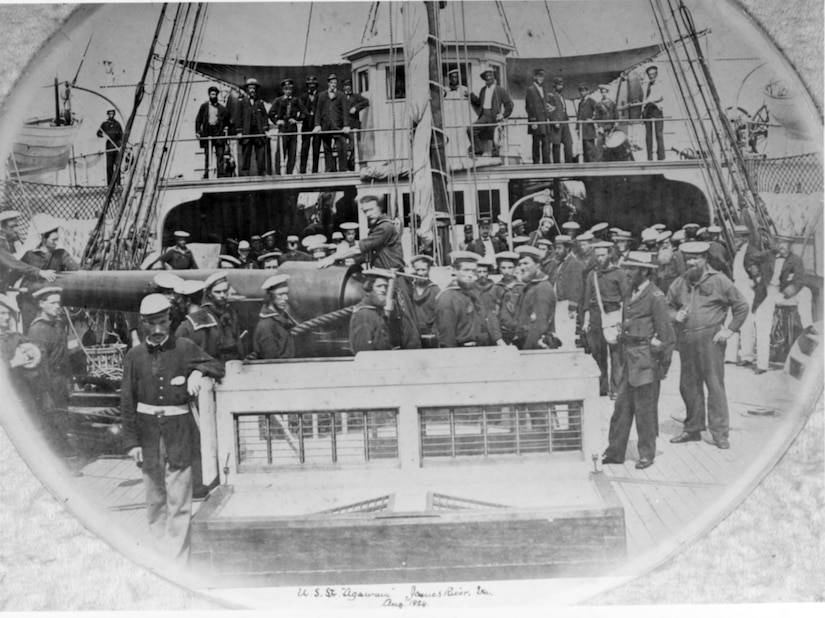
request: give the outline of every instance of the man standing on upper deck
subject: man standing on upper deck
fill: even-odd
[[[187,560],[193,486],[193,464],[198,443],[198,429],[190,412],[189,401],[200,393],[200,378],[206,376],[218,379],[225,375],[222,365],[189,340],[171,335],[169,323],[169,301],[160,294],[149,294],[140,304],[141,323],[146,333],[144,342],[132,348],[125,356],[121,396],[121,411],[123,423],[123,445],[129,455],[142,470],[145,489],[148,524],[158,550],[167,557],[183,561]]]
[[[701,440],[700,432],[706,428],[706,414],[712,438],[720,449],[729,449],[729,414],[724,381],[724,361],[726,342],[742,325],[748,313],[747,303],[731,281],[708,264],[708,242],[686,242],[679,247],[686,259],[687,271],[672,284],[666,295],[676,333],[681,362],[680,391],[686,406],[686,417],[682,433],[672,439],[672,444]],[[733,312],[733,318],[727,327],[723,326],[729,309]],[[707,388],[707,408],[705,404],[705,388]]]
[[[115,171],[117,159],[122,147],[123,131],[121,124],[115,118],[115,110],[111,109],[107,111],[107,118],[100,126],[97,132],[97,138],[105,138],[106,165],[107,185],[115,184],[120,185],[120,175]]]
[[[313,133],[318,97],[317,89],[318,81],[317,76],[311,75],[306,77],[306,93],[299,98],[304,111],[301,123],[301,144],[300,165],[299,169],[301,174],[306,174],[310,150],[312,150],[312,173],[317,173],[319,161],[321,142],[321,136]]]
[[[574,162],[573,149],[573,142],[571,126],[568,122],[570,118],[567,107],[567,101],[563,95],[564,83],[562,77],[556,77],[553,81],[553,91],[548,94],[548,101],[553,110],[550,115],[551,125],[551,132],[550,137],[552,156],[552,161],[557,164],[562,162],[561,157],[561,147],[563,146],[565,164]]]
[[[326,172],[336,172],[344,169],[347,158],[347,135],[350,130],[350,115],[343,94],[338,91],[338,82],[337,75],[333,73],[328,76],[328,89],[319,95],[315,115],[314,133],[321,133],[321,141],[323,145]],[[335,141],[337,153],[337,160],[333,151],[333,140]]]
[[[481,78],[485,80],[485,86],[481,88],[478,96],[471,94],[471,103],[477,109],[478,117],[473,126],[467,129],[472,149],[477,157],[485,154],[482,139],[492,142],[492,156],[498,156],[498,146],[495,142],[495,135],[496,125],[512,114],[514,104],[508,92],[496,83],[495,72],[491,69],[487,69],[481,73]]]
[[[350,120],[350,126],[352,130],[348,136],[348,147],[347,168],[350,172],[355,170],[355,154],[358,147],[359,136],[358,133],[361,129],[361,124],[360,113],[370,105],[369,100],[360,94],[353,92],[352,85],[352,79],[346,78],[342,84],[344,92],[343,97],[343,105],[347,107]]]
[[[283,152],[285,155],[285,165],[284,174],[289,175],[294,171],[297,148],[299,122],[306,113],[299,98],[293,95],[294,83],[292,79],[285,79],[280,83],[284,94],[274,100],[270,109],[268,116],[275,126],[279,134],[278,138],[279,144],[275,160],[275,173],[280,175],[280,160]]]
[[[538,68],[534,70],[533,82],[527,89],[525,93],[525,106],[528,122],[528,132],[532,137],[532,164],[547,164],[551,163],[550,135],[551,131],[548,121],[556,108],[549,103],[548,96],[543,85],[545,74],[544,69]]]
[[[577,109],[577,118],[579,121],[579,132],[582,142],[582,156],[584,162],[592,162],[597,160],[595,145],[596,135],[597,134],[595,121],[597,118],[597,103],[590,94],[590,90],[588,84],[582,83],[579,87],[580,98]]]
[[[444,100],[466,100],[470,98],[470,92],[468,87],[460,83],[460,70],[456,68],[448,71],[448,85],[444,90]]]
[[[663,136],[663,107],[664,93],[661,83],[657,82],[658,68],[653,64],[646,69],[647,83],[645,90],[645,95],[642,102],[642,117],[645,121],[646,148],[648,161],[653,161],[653,140],[655,135],[657,160],[665,160],[665,148]]]
[[[247,96],[240,100],[238,106],[238,117],[235,122],[237,132],[240,136],[239,143],[241,147],[241,163],[239,176],[249,176],[251,172],[251,165],[252,153],[254,149],[256,166],[258,175],[268,175],[267,156],[268,137],[264,134],[268,131],[268,119],[265,105],[258,95],[259,83],[256,78],[248,78],[246,82]]]
[[[365,262],[372,268],[395,271],[403,271],[405,264],[401,242],[401,234],[395,223],[388,218],[379,198],[373,195],[365,195],[360,198],[359,205],[361,211],[368,221],[370,228],[367,237],[360,240],[351,248],[340,248],[333,254],[318,261],[318,268],[326,268],[337,262],[345,262],[349,259],[354,259],[358,262]],[[393,343],[405,349],[420,348],[420,335],[417,328],[410,299],[410,291],[408,282],[402,278],[397,283],[392,301],[394,309],[389,319],[397,328],[391,329],[399,340]]]
[[[201,105],[197,114],[195,122],[195,130],[196,136],[200,141],[199,145],[204,151],[204,169],[203,178],[207,179],[210,166],[210,150],[214,149],[217,173],[217,177],[224,177],[226,171],[222,165],[226,148],[226,140],[222,138],[226,135],[231,123],[229,114],[226,108],[218,102],[219,89],[215,86],[209,86],[208,91],[208,100]]]

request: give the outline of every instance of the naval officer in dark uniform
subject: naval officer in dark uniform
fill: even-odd
[[[667,375],[675,342],[675,334],[671,324],[665,295],[651,282],[658,268],[651,253],[630,252],[622,266],[628,273],[630,290],[626,297],[620,339],[620,346],[625,365],[620,379],[614,411],[610,421],[609,444],[602,458],[602,464],[620,464],[624,462],[631,426],[635,417],[638,439],[639,459],[635,468],[644,469],[653,465],[656,451],[656,438],[658,431],[658,402],[660,381]]]
[[[700,432],[704,430],[706,413],[711,436],[719,449],[729,449],[729,413],[724,382],[724,359],[727,340],[742,327],[749,310],[749,306],[731,280],[708,264],[709,243],[697,241],[683,243],[679,248],[685,256],[687,271],[672,284],[667,293],[667,299],[676,332],[681,365],[680,391],[686,406],[686,417],[682,434],[671,439],[672,444],[701,440]],[[724,326],[729,310],[733,313],[730,323]],[[706,406],[705,388],[707,388],[707,402]]]
[[[187,231],[174,231],[175,245],[166,251],[160,260],[165,268],[173,270],[182,270],[197,269],[198,267],[192,252],[186,245],[190,235]]]
[[[222,365],[189,340],[170,335],[169,320],[170,302],[162,295],[150,294],[142,300],[140,308],[141,322],[146,334],[144,341],[132,349],[125,355],[121,396],[121,411],[123,422],[123,444],[130,457],[142,468],[149,528],[158,550],[167,557],[185,561],[187,557],[192,496],[193,461],[198,441],[198,429],[189,408],[189,398],[198,395],[202,376],[220,379],[225,374]]]
[[[253,352],[256,359],[282,359],[295,357],[295,346],[289,330],[298,323],[289,312],[289,275],[281,274],[276,274],[266,280],[260,288],[266,291],[265,303],[259,314],[259,320],[255,328],[253,336]]]

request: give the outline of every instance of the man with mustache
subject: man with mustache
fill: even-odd
[[[701,440],[700,432],[706,428],[706,414],[711,436],[719,449],[729,449],[729,413],[724,382],[724,359],[727,340],[740,329],[748,313],[749,306],[731,280],[708,264],[709,243],[698,241],[682,243],[680,249],[685,256],[687,269],[685,274],[676,279],[668,290],[667,299],[677,336],[677,347],[681,359],[680,391],[686,406],[686,417],[682,433],[671,440],[675,444]],[[728,326],[723,326],[730,310],[733,316]]]

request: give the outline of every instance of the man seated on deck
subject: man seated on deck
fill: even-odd
[[[480,259],[475,252],[458,252],[450,253],[450,258],[455,270],[455,279],[438,295],[436,303],[436,330],[440,347],[467,347],[495,345],[506,345],[501,335],[500,326],[495,315],[488,311],[487,305],[483,301],[476,285],[477,275],[477,265]]]
[[[365,195],[359,199],[359,208],[368,221],[370,227],[368,235],[349,248],[340,248],[333,254],[319,261],[318,268],[327,268],[335,263],[353,259],[357,262],[365,262],[372,268],[403,272],[405,265],[400,231],[395,224],[386,214],[378,197],[373,195]],[[397,328],[392,329],[395,338],[394,345],[406,349],[417,349],[421,347],[420,338],[411,303],[409,282],[405,279],[400,279],[394,287],[395,293],[391,299],[393,310],[390,320]]]
[[[705,242],[686,242],[680,248],[685,256],[687,271],[673,282],[666,295],[676,334],[681,366],[680,391],[686,406],[686,417],[682,433],[672,439],[672,443],[682,443],[701,440],[700,432],[706,428],[706,414],[712,438],[719,449],[729,449],[729,413],[724,382],[724,359],[726,342],[742,325],[748,312],[747,303],[731,281],[708,265],[709,244]],[[723,326],[729,309],[734,315],[727,327]],[[707,399],[704,391],[707,386]]]
[[[364,296],[355,308],[350,319],[349,334],[350,342],[354,355],[361,351],[376,350],[389,350],[393,348],[390,335],[387,316],[384,310],[387,303],[389,282],[395,278],[395,274],[391,271],[376,268],[363,271],[364,281],[363,286]]]
[[[197,396],[201,388],[200,379],[204,376],[220,379],[224,374],[223,366],[190,341],[170,335],[169,320],[170,302],[160,294],[149,294],[140,304],[141,323],[146,333],[144,341],[129,351],[124,359],[121,411],[123,423],[123,445],[129,455],[141,469],[146,493],[146,506],[149,528],[158,551],[170,559],[187,561],[193,485],[193,466],[198,430],[189,407],[189,398]]]

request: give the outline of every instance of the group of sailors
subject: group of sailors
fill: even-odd
[[[331,72],[326,79],[327,89],[319,92],[319,80],[314,74],[306,77],[303,93],[297,94],[294,79],[285,79],[280,83],[282,94],[267,107],[260,98],[260,83],[253,77],[247,79],[240,98],[230,110],[218,101],[219,87],[209,86],[207,100],[200,106],[195,121],[195,134],[204,152],[204,178],[208,178],[213,151],[217,177],[240,175],[251,175],[253,158],[258,175],[293,173],[297,168],[300,174],[319,172],[320,151],[323,147],[326,173],[355,169],[358,132],[361,128],[361,112],[371,105],[366,97],[353,91],[352,79],[344,79],[339,92],[337,74]],[[532,140],[533,164],[609,160],[632,160],[632,153],[623,133],[618,143],[605,149],[605,142],[618,127],[619,110],[611,95],[611,86],[604,84],[594,90],[586,83],[579,84],[577,100],[568,100],[563,97],[564,81],[560,76],[553,79],[552,89],[545,89],[545,69],[536,67],[532,84],[525,91],[526,129]],[[479,74],[484,83],[477,95],[462,84],[458,68],[448,71],[448,84],[443,87],[445,101],[467,100],[476,118],[467,129],[471,155],[499,156],[499,143],[496,130],[514,112],[514,103],[508,91],[497,83],[496,70],[487,67]],[[658,67],[652,65],[647,68],[642,102],[629,104],[641,107],[645,128],[648,160],[665,158],[663,131],[663,91],[658,80]],[[236,164],[227,145],[227,137],[238,137],[240,165]],[[275,127],[277,148],[273,159],[268,135],[271,127]],[[120,141],[109,139],[119,147]]]

